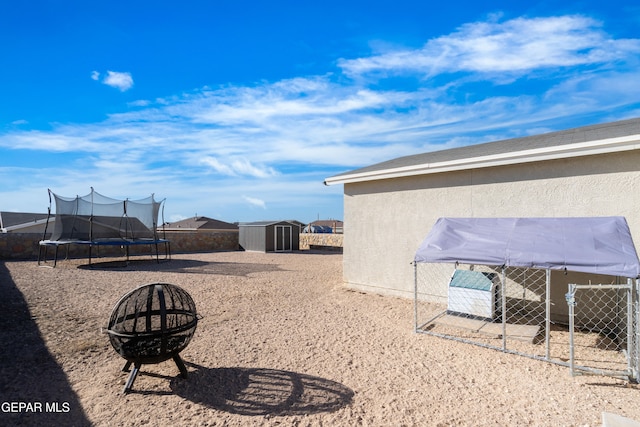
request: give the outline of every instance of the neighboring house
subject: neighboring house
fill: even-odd
[[[361,290],[413,298],[414,274],[412,263],[416,250],[439,217],[553,217],[620,216],[626,217],[635,242],[640,242],[640,118],[526,137],[481,144],[403,157],[333,176],[324,180],[327,185],[344,184],[344,219],[349,225],[344,234],[343,277],[347,285]],[[575,274],[553,271],[551,281],[558,284],[551,299],[562,301],[567,281],[576,280]]]
[[[239,246],[239,230],[237,224],[230,223],[202,216],[197,216],[171,223],[166,223],[158,229],[159,234],[171,241],[171,248],[172,252],[185,252],[183,253],[196,252],[238,250]]]
[[[328,220],[320,220],[314,221],[310,223],[305,227],[305,232],[314,232],[318,232],[314,230],[316,227],[322,230],[327,230],[325,231],[318,231],[322,233],[343,233],[343,228],[344,226],[343,221],[330,219]],[[311,230],[307,231],[306,230]]]
[[[36,213],[12,212],[0,212],[0,233],[38,233],[43,234],[47,223],[48,214]],[[53,217],[49,222],[49,233],[53,227]]]
[[[222,221],[202,216],[196,216],[194,217],[171,223],[167,223],[163,227],[165,231],[179,231],[202,232],[214,232],[238,230],[238,226],[235,224]]]
[[[239,240],[241,248],[248,251],[270,252],[297,251],[300,246],[299,241],[302,222],[294,221],[257,221],[259,222],[239,223]]]

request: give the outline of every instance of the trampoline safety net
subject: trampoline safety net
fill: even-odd
[[[49,217],[45,233],[52,231],[49,239],[40,241],[41,247],[66,245],[79,244],[92,246],[111,245],[127,245],[168,243],[165,239],[161,239],[157,234],[158,219],[164,200],[156,201],[153,194],[147,198],[136,200],[123,200],[111,198],[103,195],[91,188],[90,193],[84,196],[68,197],[61,196],[48,189],[50,202],[55,201],[55,212],[52,230],[48,230],[52,218],[51,207],[49,209]]]
[[[121,239],[125,240],[146,239],[155,239],[159,211],[163,201],[155,201],[153,195],[147,198],[139,200],[119,200],[107,197],[98,193],[92,189],[88,195],[71,198],[61,196],[49,191],[55,202],[56,209],[55,214],[54,228],[50,241],[67,240],[95,241],[103,239]]]

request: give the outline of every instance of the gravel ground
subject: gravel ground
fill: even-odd
[[[147,258],[135,258],[127,265],[103,259],[88,269],[85,260],[62,260],[55,269],[38,267],[34,261],[0,261],[0,394],[2,403],[0,425],[195,426],[565,426],[600,426],[603,410],[640,420],[639,389],[636,385],[605,377],[571,377],[567,368],[556,365],[413,332],[413,305],[411,300],[354,292],[342,285],[342,254],[306,251],[295,253],[228,252],[174,255],[171,261],[159,264]],[[121,394],[128,374],[121,371],[125,361],[113,350],[103,329],[118,298],[139,285],[157,282],[173,283],[187,290],[195,301],[201,318],[194,338],[181,354],[190,375],[184,380],[173,361],[143,366],[130,394]]]

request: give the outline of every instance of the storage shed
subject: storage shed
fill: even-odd
[[[239,240],[241,248],[248,251],[271,252],[276,252],[295,251],[299,250],[299,246],[300,224],[294,221],[258,221],[258,222],[239,223]]]

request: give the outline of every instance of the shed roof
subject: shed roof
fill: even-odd
[[[266,220],[264,221],[246,222],[238,224],[241,227],[262,227],[279,224],[285,223],[296,226],[300,226],[302,224],[298,221],[292,220]]]
[[[580,156],[636,149],[640,149],[640,118],[631,119],[518,138],[504,140],[402,157],[335,175],[324,180],[326,185],[366,181],[468,169]]]

